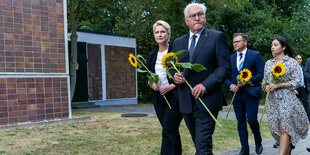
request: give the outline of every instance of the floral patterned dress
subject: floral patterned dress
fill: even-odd
[[[283,128],[287,134],[291,136],[291,142],[294,146],[301,139],[306,138],[308,129],[309,122],[305,111],[303,106],[293,91],[300,85],[301,81],[299,66],[297,61],[291,57],[285,56],[282,63],[285,67],[285,72],[283,76],[285,80],[285,82],[289,82],[291,86],[290,88],[283,88],[275,89],[274,91],[270,92],[266,108],[268,122],[270,131],[275,140],[279,142],[280,138],[280,122]],[[266,62],[264,72],[264,77],[262,83],[263,86],[265,82],[271,83],[272,78],[272,74],[271,70],[272,70],[276,63],[275,59],[271,59]]]

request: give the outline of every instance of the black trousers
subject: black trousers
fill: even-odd
[[[196,155],[213,155],[212,149],[213,150],[212,136],[214,132],[215,128],[215,122],[211,116],[208,112],[199,108],[196,104],[202,104],[200,103],[195,103],[192,98],[193,108],[193,112],[189,114],[183,114],[185,122],[189,130],[196,149]],[[212,111],[212,115],[213,114],[216,119],[219,111]]]
[[[181,112],[180,114],[179,107],[177,100],[173,95],[172,93],[164,95],[167,97],[167,98],[172,108],[173,109],[170,109],[165,100],[161,95],[158,95],[158,103],[154,105],[155,111],[158,118],[162,127],[162,140],[161,151],[161,155],[181,155],[182,151],[181,138],[180,139],[179,128],[183,116]]]
[[[304,88],[306,87],[300,87],[296,89],[298,91],[298,95],[297,96],[301,101],[304,107],[308,117],[308,118],[310,122],[310,110],[309,106],[308,93],[306,89]]]

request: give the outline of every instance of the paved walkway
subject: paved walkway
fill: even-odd
[[[102,107],[90,108],[89,108],[85,110],[96,111],[117,112],[124,113],[138,113],[151,114],[155,114],[155,112],[152,106],[148,106],[142,107],[136,106],[130,107],[132,106],[100,106]],[[292,155],[310,155],[310,152],[307,152],[306,147],[310,146],[310,130],[308,133],[309,136],[306,139],[302,140],[297,144],[296,148],[292,151]],[[273,143],[274,145],[275,141],[272,137],[272,139],[268,139],[263,141],[263,145],[264,149],[262,155],[277,155],[278,153],[278,149],[273,148]],[[238,154],[241,148],[235,148],[235,149],[219,154],[220,155],[233,155]],[[253,144],[251,145],[250,146],[250,153],[251,155],[255,155],[255,145]],[[228,118],[229,119],[236,120],[234,112],[230,112]],[[218,118],[226,118],[226,112],[220,112]],[[264,121],[266,121],[266,118],[264,114],[263,122]],[[258,114],[258,118],[260,119],[261,115],[262,114]],[[260,106],[261,109],[264,106]],[[223,107],[226,108],[228,107]]]

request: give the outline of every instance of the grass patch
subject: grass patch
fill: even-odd
[[[156,154],[160,154],[161,138],[161,128],[156,116],[152,116],[139,118],[122,118],[120,113],[100,112],[94,112],[77,110],[73,110],[73,115],[81,116],[86,115],[92,117],[92,121],[81,122],[52,125],[28,128],[0,130],[0,147],[1,145],[0,154],[86,154]],[[217,126],[213,137],[214,149],[215,154],[230,150],[240,146],[237,128],[237,122],[233,120],[219,119],[219,121],[223,127],[222,129]],[[194,154],[195,150],[189,133],[183,120],[180,127],[181,140],[182,139],[183,154]],[[261,129],[263,139],[270,138],[271,136],[266,122],[263,122]],[[254,143],[253,135],[249,131],[249,139],[250,143]]]

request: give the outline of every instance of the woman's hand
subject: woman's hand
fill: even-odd
[[[163,95],[169,92],[175,88],[175,85],[173,84],[169,84],[171,85],[167,85],[160,87],[159,86],[159,91],[161,95]]]
[[[269,93],[274,90],[280,87],[281,85],[281,83],[275,83],[277,84],[272,83],[268,85],[267,85],[265,90],[266,90],[267,93]]]
[[[154,83],[152,85],[152,89],[155,91],[159,91],[159,86]]]

